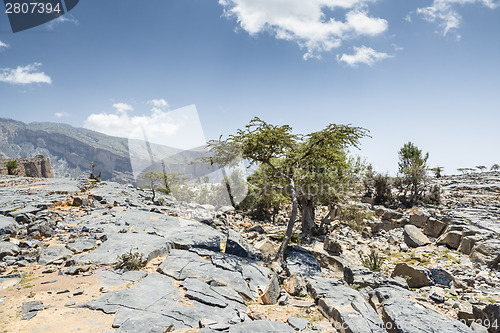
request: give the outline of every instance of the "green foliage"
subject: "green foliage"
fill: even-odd
[[[132,249],[127,253],[125,253],[118,257],[118,262],[115,266],[114,264],[114,269],[133,270],[138,270],[146,265],[146,260],[143,259],[143,255],[138,252],[131,252],[134,250]]]
[[[380,272],[381,270],[384,259],[379,253],[374,250],[371,250],[370,255],[366,256],[361,253],[360,254],[362,265],[367,268],[374,272]]]
[[[480,165],[475,167],[480,170],[482,173],[486,168],[487,170],[487,167],[483,165]]]
[[[490,170],[493,171],[498,171],[500,169],[500,165],[498,164],[494,164],[492,165]]]
[[[405,197],[408,190],[410,193],[408,204],[412,207],[422,196],[422,194],[425,189],[427,162],[429,156],[428,152],[424,155],[421,150],[412,143],[410,142],[402,147],[399,152],[399,172],[402,177],[402,183]]]
[[[432,186],[426,196],[425,196],[423,201],[426,203],[435,205],[439,205],[441,202],[441,189],[439,185],[435,185],[433,186]]]
[[[431,168],[430,171],[433,171],[435,175],[436,178],[440,178],[442,177],[442,173],[444,169],[443,167],[433,167],[435,168]]]
[[[7,162],[6,166],[8,170],[8,174],[10,175],[14,175],[14,171],[17,167],[17,162],[14,160]]]
[[[100,178],[102,177],[102,173],[100,171],[98,175],[95,175],[94,170],[98,165],[98,164],[94,162],[90,165],[91,171],[89,178],[98,182],[100,182]]]
[[[346,225],[355,230],[362,232],[367,226],[366,222],[373,219],[374,215],[372,211],[368,210],[353,205],[349,205],[341,208],[341,214],[339,218],[342,224]]]

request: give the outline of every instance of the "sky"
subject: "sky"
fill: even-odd
[[[371,138],[363,139],[360,149],[352,152],[363,157],[380,172],[396,173],[399,148],[410,141],[429,154],[429,166],[442,166],[447,174],[457,173],[456,168],[500,163],[500,0],[218,0],[84,0],[64,16],[36,28],[12,34],[6,13],[0,11],[0,116],[26,122],[59,122],[125,137],[144,129],[160,143],[181,148],[197,145],[200,141],[234,133],[256,116],[275,124],[290,124],[296,133],[307,133],[320,130],[330,123],[349,124],[370,129]],[[187,117],[179,116],[183,110],[189,110]]]

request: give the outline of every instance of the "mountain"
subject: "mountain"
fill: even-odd
[[[168,172],[180,172],[188,174],[192,178],[202,176],[214,170],[199,164],[191,164],[194,160],[206,154],[206,150],[202,147],[192,150],[185,151],[170,147],[156,144],[147,144],[143,141],[116,137],[111,136],[83,128],[76,128],[66,124],[54,123],[34,123],[26,124],[22,122],[9,119],[0,118],[0,158],[29,158],[41,155],[49,157],[55,177],[78,177],[82,175],[88,176],[90,172],[90,165],[96,162],[95,174],[102,173],[102,180],[110,180],[122,183],[135,183],[135,178],[145,169],[158,169],[162,160]]]

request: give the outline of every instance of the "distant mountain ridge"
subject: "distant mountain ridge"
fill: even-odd
[[[66,124],[45,122],[28,124],[10,119],[0,118],[0,158],[29,158],[41,155],[49,157],[55,177],[77,177],[83,175],[89,175],[91,165],[94,161],[98,165],[95,169],[96,173],[102,172],[102,179],[116,181],[122,183],[135,183],[133,168],[146,168],[152,164],[157,165],[159,161],[152,161],[148,149],[130,149],[129,144],[137,145],[125,138],[115,137],[83,128],[77,128]],[[164,161],[172,170],[189,174],[193,177],[200,176],[206,173],[207,167],[189,164],[194,160],[206,154],[203,148],[185,151],[170,147],[150,143],[149,148],[155,152],[155,156],[168,156]]]

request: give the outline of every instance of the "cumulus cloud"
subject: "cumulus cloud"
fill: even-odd
[[[148,104],[152,105],[157,108],[168,108],[169,106],[168,102],[164,99],[153,99],[149,101],[148,100]]]
[[[15,69],[7,68],[0,68],[0,82],[3,82],[11,84],[18,84],[23,85],[35,83],[41,83],[52,84],[52,79],[47,75],[45,73],[38,70],[42,65],[41,63],[35,63],[30,65],[24,66],[19,66]]]
[[[57,112],[53,115],[58,118],[68,117],[71,115],[65,112]]]
[[[9,47],[9,45],[5,43],[0,40],[0,51],[2,51],[4,49]]]
[[[195,107],[193,106],[173,111],[167,111],[160,109],[165,107],[169,104],[164,100],[156,100],[160,103],[148,103],[153,105],[148,114],[136,115],[131,116],[127,113],[135,109],[131,105],[124,103],[116,103],[112,106],[117,110],[113,113],[98,113],[90,115],[86,120],[84,124],[85,128],[97,131],[108,135],[122,137],[131,140],[141,140],[181,149],[191,149],[205,144],[205,140]]]
[[[359,47],[354,47],[354,54],[349,55],[347,54],[337,55],[337,59],[339,62],[343,62],[352,67],[356,67],[360,64],[365,64],[371,66],[373,66],[375,63],[388,58],[391,58],[392,56],[386,53],[378,52],[371,48],[364,46]]]
[[[124,103],[114,103],[113,106],[118,114],[125,114],[130,111],[132,111],[134,110],[132,106],[128,104]]]
[[[305,49],[304,59],[321,56],[321,53],[330,51],[340,46],[344,40],[352,39],[358,36],[373,36],[385,32],[388,28],[388,23],[385,19],[369,16],[367,4],[377,0],[240,0],[218,0],[224,9],[225,17],[236,19],[240,27],[251,35],[256,35],[262,32],[269,32],[277,38],[296,42],[301,48]],[[327,11],[337,11],[347,12],[344,20],[337,20],[327,15]]]
[[[490,9],[496,9],[500,4],[493,0],[434,0],[431,6],[416,9],[416,13],[421,16],[428,22],[435,22],[439,25],[441,35],[446,36],[451,31],[453,31],[459,28],[462,18],[456,8],[460,6],[471,4],[475,4],[482,5]]]

